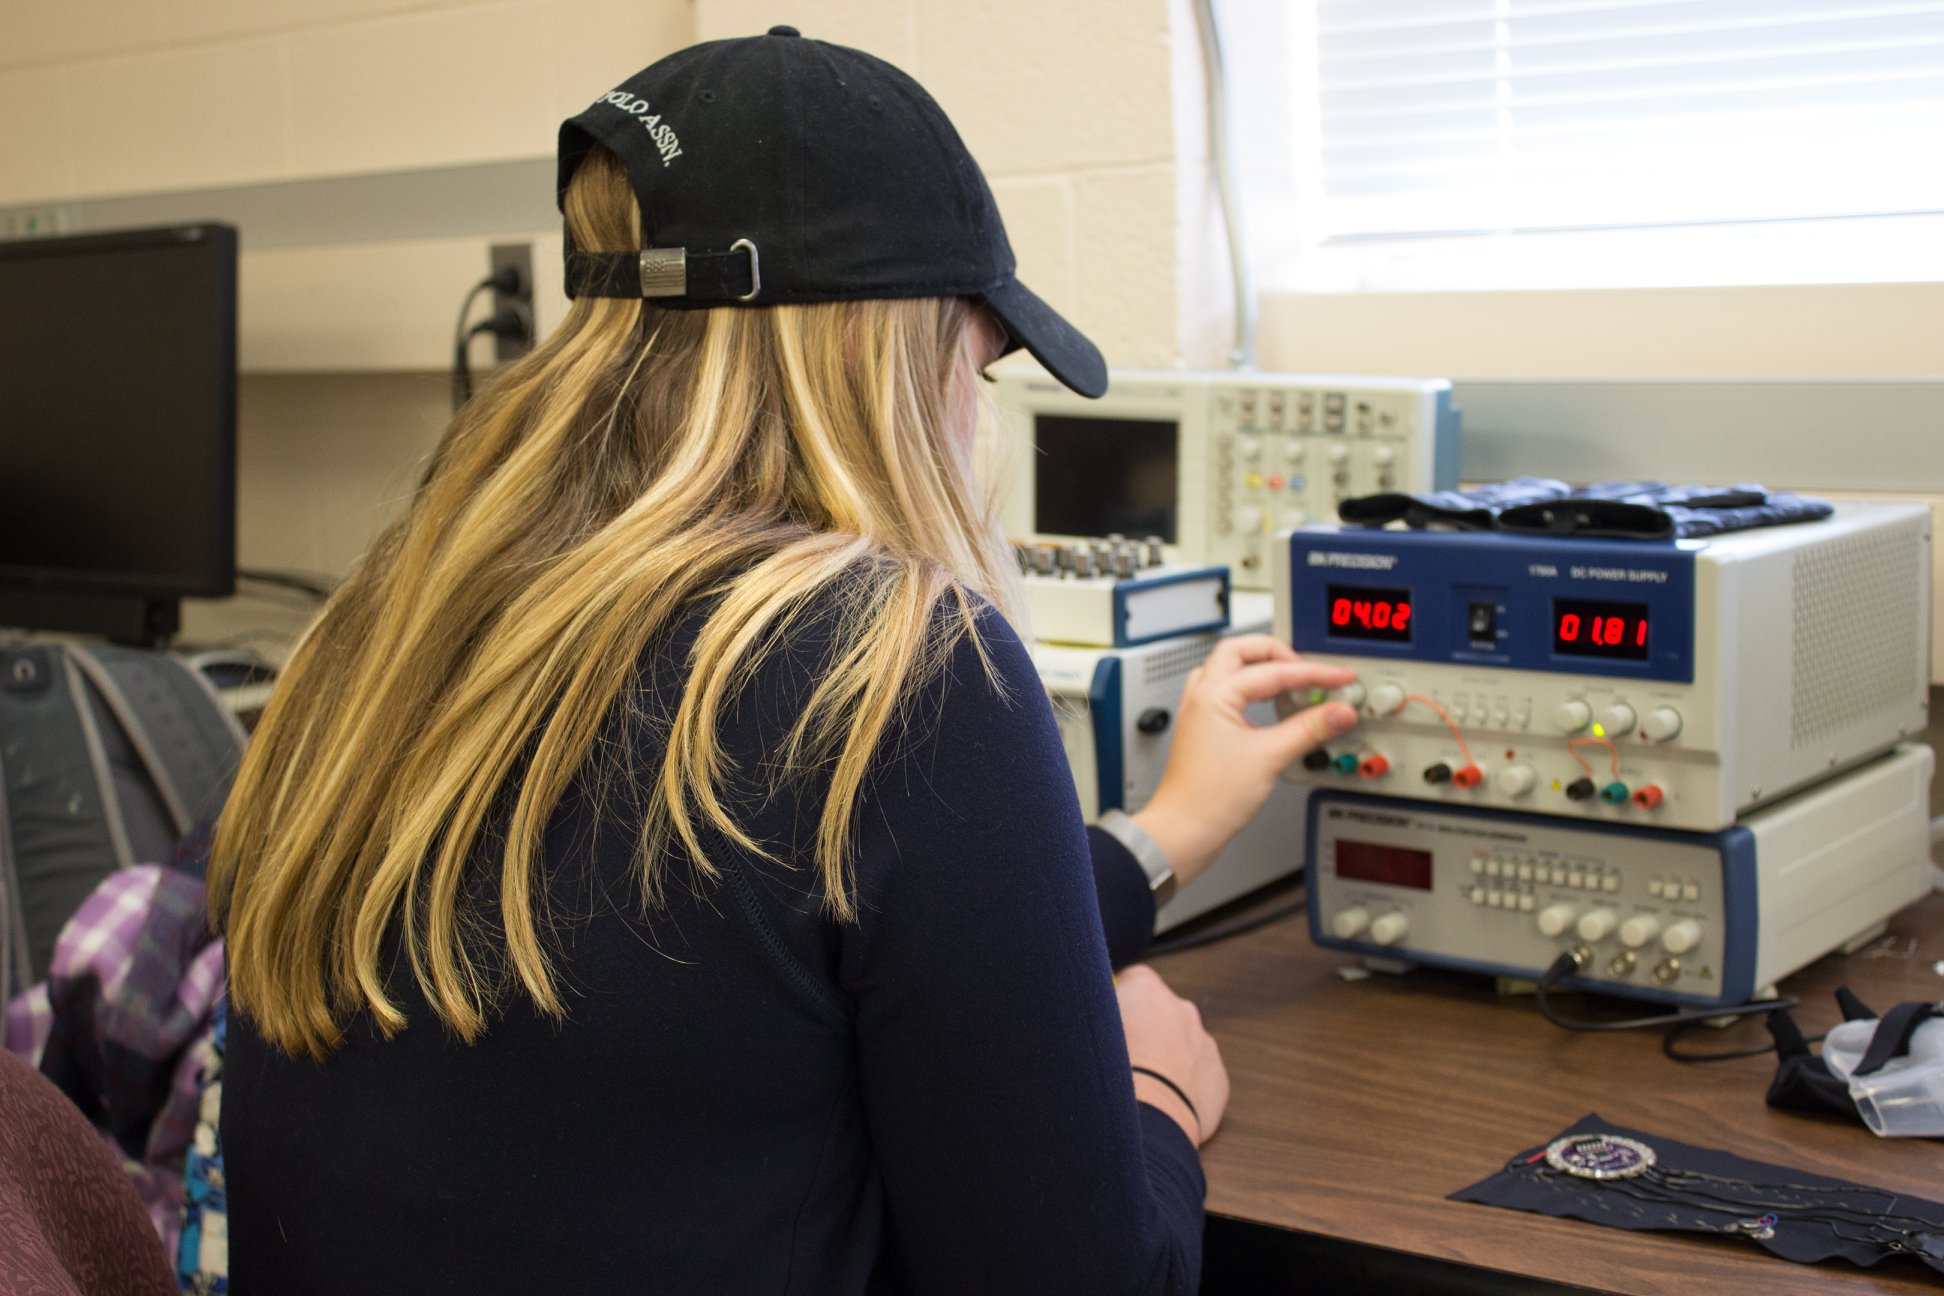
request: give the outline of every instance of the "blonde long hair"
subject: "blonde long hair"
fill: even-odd
[[[410,970],[442,1023],[468,1042],[480,1036],[503,992],[517,986],[548,1014],[565,1014],[547,948],[541,833],[650,646],[710,598],[658,769],[639,771],[637,868],[645,902],[660,904],[675,856],[714,877],[702,840],[709,828],[740,849],[764,853],[731,813],[717,727],[725,709],[812,602],[839,609],[830,661],[775,761],[780,777],[829,772],[812,862],[828,916],[855,918],[848,870],[860,788],[901,702],[937,673],[962,635],[976,636],[974,594],[1014,610],[1014,564],[952,426],[972,305],[938,298],[673,312],[631,300],[579,299],[549,341],[506,370],[456,417],[430,460],[411,506],[352,572],[293,654],[253,740],[218,828],[209,873],[212,914],[227,937],[231,995],[265,1038],[289,1053],[326,1057],[361,1010],[388,1036],[406,1025],[383,968],[388,932],[397,932]],[[641,247],[639,215],[619,163],[599,149],[576,170],[564,207],[574,244],[598,251]],[[481,862],[497,867],[496,902],[478,900]]]

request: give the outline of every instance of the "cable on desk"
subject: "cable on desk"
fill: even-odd
[[[1550,966],[1535,986],[1535,1003],[1541,1015],[1553,1025],[1570,1031],[1600,1033],[1662,1027],[1685,1027],[1726,1018],[1761,1015],[1799,1006],[1800,1000],[1790,996],[1717,1008],[1689,1009],[1637,1018],[1594,1020],[1568,1018],[1555,1011],[1549,1003],[1549,992],[1566,976],[1578,971],[1588,959],[1577,950],[1565,950]],[[1664,1042],[1664,1052],[1669,1046]]]
[[[1775,1052],[1774,1042],[1744,1048],[1706,1052],[1681,1050],[1676,1047],[1677,1042],[1700,1023],[1688,1022],[1669,1026],[1662,1038],[1662,1051],[1669,1060],[1684,1064],[1701,1064],[1742,1059],[1766,1055]],[[1820,1042],[1827,1032],[1820,1032],[1805,1038],[1805,1042]]]
[[[1150,958],[1174,953],[1215,943],[1245,934],[1284,920],[1304,911],[1306,907],[1306,900],[1300,897],[1291,903],[1208,930],[1154,941],[1146,954]]]

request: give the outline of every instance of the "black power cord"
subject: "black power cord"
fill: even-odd
[[[1299,886],[1296,900],[1260,913],[1245,915],[1231,922],[1154,941],[1150,946],[1146,958],[1158,957],[1227,940],[1285,920],[1305,911],[1307,905]]]
[[[499,337],[520,337],[532,342],[532,317],[530,312],[516,309],[503,310],[469,327],[467,321],[474,304],[481,293],[490,291],[509,296],[523,296],[526,291],[524,278],[516,267],[506,265],[472,286],[464,299],[455,329],[455,347],[452,384],[453,408],[456,413],[471,397],[473,388],[468,353],[469,342],[481,333],[490,333]]]
[[[1578,948],[1563,951],[1536,983],[1534,1000],[1541,1015],[1552,1024],[1568,1031],[1600,1033],[1666,1027],[1662,1052],[1677,1062],[1706,1062],[1756,1056],[1769,1052],[1773,1045],[1751,1050],[1732,1050],[1717,1054],[1687,1053],[1675,1049],[1676,1040],[1697,1024],[1718,1022],[1724,1019],[1762,1015],[1799,1006],[1800,1000],[1790,996],[1716,1008],[1694,1009],[1634,1018],[1590,1020],[1565,1017],[1552,1008],[1548,995],[1563,978],[1582,969],[1590,957]]]

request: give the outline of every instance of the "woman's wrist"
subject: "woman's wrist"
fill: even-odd
[[[1211,865],[1227,843],[1226,838],[1212,831],[1205,817],[1180,810],[1157,796],[1140,810],[1130,816],[1154,841],[1167,856],[1175,873],[1178,886],[1184,887]]]
[[[1136,1070],[1133,1075],[1134,1089],[1137,1101],[1156,1108],[1176,1123],[1193,1144],[1199,1147],[1201,1142],[1201,1129],[1195,1113],[1177,1089],[1154,1075]]]

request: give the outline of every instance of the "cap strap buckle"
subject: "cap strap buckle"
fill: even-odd
[[[738,238],[726,252],[691,252],[682,246],[651,248],[635,252],[585,252],[569,247],[565,258],[566,290],[569,297],[661,299],[684,299],[691,304],[754,302],[761,292],[759,248],[748,238]]]
[[[747,238],[738,238],[731,246],[730,251],[745,250],[748,256],[751,286],[749,292],[737,297],[737,301],[748,302],[754,300],[760,292],[761,287],[759,253],[757,246]]]
[[[639,255],[639,274],[640,296],[646,298],[685,296],[687,290],[687,250],[681,247],[643,249]]]

